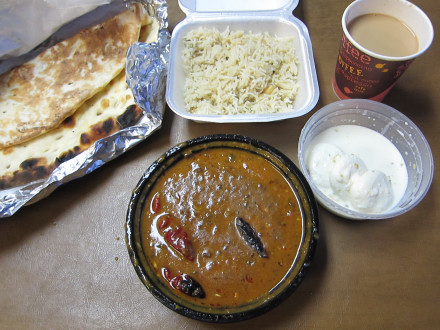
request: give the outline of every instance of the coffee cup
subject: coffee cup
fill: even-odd
[[[415,59],[427,50],[432,43],[434,32],[432,24],[428,16],[417,6],[405,0],[355,0],[345,10],[342,17],[342,27],[343,31],[333,83],[333,88],[336,94],[340,99],[359,98],[381,101],[396,83],[398,79]]]

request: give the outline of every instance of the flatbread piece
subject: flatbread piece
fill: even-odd
[[[80,32],[72,37],[61,42],[44,51],[28,62],[0,76],[0,148],[18,144],[48,131],[58,126],[63,120],[69,116],[85,101],[102,89],[124,69],[127,48],[138,40],[142,21],[141,10],[139,6],[135,6],[130,9],[102,23]]]
[[[71,116],[65,119],[60,126],[42,135],[21,144],[5,148],[0,150],[0,173],[4,173],[0,178],[0,189],[5,189],[48,177],[54,169],[64,162],[74,157],[88,148],[99,139],[110,135],[124,128],[129,127],[137,123],[142,115],[142,111],[134,102],[132,93],[125,80],[125,72],[121,72],[106,88],[87,101]]]
[[[125,70],[122,71],[98,92],[79,106],[74,113],[65,119],[55,128],[22,143],[0,149],[0,190],[20,186],[37,180],[46,178],[62,163],[74,157],[88,148],[99,139],[104,138],[124,128],[132,126],[138,122],[143,114],[141,109],[136,105],[131,91],[126,82]],[[150,17],[143,20],[141,31],[139,35],[139,41],[150,42],[157,40],[158,30],[158,22]]]

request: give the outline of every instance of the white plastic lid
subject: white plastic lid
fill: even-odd
[[[297,5],[299,0],[223,0],[219,1],[207,0],[179,0],[179,5],[186,14],[190,13],[223,12],[221,13],[248,12],[259,12],[263,11],[268,12],[272,11],[275,12],[286,10],[292,11]]]

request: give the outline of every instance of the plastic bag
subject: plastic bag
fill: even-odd
[[[61,1],[57,0],[4,0],[0,2],[0,60],[21,55],[30,51],[49,37],[64,24],[92,10],[101,5],[108,4],[113,0],[65,0]]]

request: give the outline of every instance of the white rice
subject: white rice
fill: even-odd
[[[184,37],[184,68],[186,77],[185,82],[185,103],[186,111],[197,114],[214,114],[218,115],[276,113],[291,111],[299,87],[297,61],[292,37],[275,37],[265,33],[245,33],[241,31],[230,31],[228,27],[223,33],[214,29],[200,28],[191,31]]]

